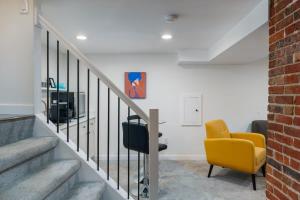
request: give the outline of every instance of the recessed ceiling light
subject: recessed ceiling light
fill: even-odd
[[[170,40],[174,37],[170,34],[164,34],[160,37],[163,39],[166,40]]]
[[[171,15],[166,15],[164,18],[165,22],[168,23],[172,23],[178,20],[179,16],[178,14],[169,14]]]
[[[81,35],[77,35],[76,38],[79,40],[86,40],[88,38],[84,35],[80,34]]]

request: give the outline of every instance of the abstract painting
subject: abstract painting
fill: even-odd
[[[146,72],[125,72],[125,92],[127,95],[129,97],[133,99],[142,99],[146,98]]]

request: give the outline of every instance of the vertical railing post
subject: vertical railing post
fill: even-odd
[[[67,51],[67,142],[69,142],[69,119],[70,121],[69,117],[70,99],[69,91],[70,89],[70,81],[69,77],[70,71],[70,53],[68,49]]]
[[[127,148],[128,163],[127,172],[127,199],[130,199],[130,148]],[[130,146],[130,118],[129,120],[130,114],[130,108],[128,105],[128,109],[127,122],[128,123],[127,130],[128,146]]]
[[[79,138],[80,140],[80,135],[79,131],[80,133],[79,114],[80,104],[79,100],[80,102],[79,96],[80,98],[80,74],[79,76],[80,70],[80,62],[78,58],[77,61],[77,106],[76,104],[77,108],[77,114],[76,112],[77,121],[77,152],[79,152],[79,147],[80,143]]]
[[[50,96],[49,89],[50,84],[49,77],[49,31],[47,31],[47,54],[46,52],[47,62],[46,60],[47,64],[47,99],[46,108],[47,122],[49,125],[50,112],[49,114],[50,105],[49,94]]]
[[[140,151],[138,151],[138,194],[137,192],[138,196],[138,200],[140,200]],[[140,126],[140,118],[138,118],[138,126]]]
[[[108,102],[107,107],[108,105],[107,120],[107,180],[109,180],[110,166],[110,88],[108,88]]]
[[[118,151],[117,160],[117,188],[119,191],[120,185],[120,99],[118,96],[118,148],[117,153]]]
[[[100,166],[99,165],[99,158],[100,148],[99,150],[100,146],[100,80],[98,77],[97,82],[97,170],[99,171]]]
[[[87,72],[87,161],[89,161],[89,155],[90,151],[89,142],[90,126],[90,69],[88,69]]]
[[[159,174],[159,167],[158,148],[159,142],[158,138],[159,126],[159,110],[157,109],[150,109],[149,116],[148,128],[149,130],[149,184],[150,190],[149,194],[150,200],[157,200],[158,198],[158,194]]]
[[[60,49],[59,51],[60,44],[58,40],[57,41],[57,77],[56,90],[57,94],[56,95],[56,107],[57,105],[56,111],[57,117],[56,115],[57,119],[57,133],[59,133],[59,129],[60,117],[60,102],[59,85],[60,82],[59,77],[60,79],[59,74],[60,76],[59,71],[60,73],[59,67],[60,69],[59,60],[59,53]]]

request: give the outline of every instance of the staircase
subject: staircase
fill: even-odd
[[[54,157],[63,158],[64,162],[68,162],[68,169],[66,173],[73,172],[66,178],[71,178],[81,171],[80,182],[76,178],[76,183],[85,182],[106,182],[106,188],[103,193],[104,199],[110,200],[129,199],[135,199],[140,200],[141,196],[135,194],[140,194],[140,184],[132,188],[130,174],[132,154],[130,149],[125,149],[126,153],[123,150],[123,155],[126,155],[127,161],[126,185],[121,185],[119,180],[124,180],[123,176],[121,177],[120,169],[121,145],[124,134],[121,130],[121,122],[126,120],[129,124],[129,118],[131,114],[137,115],[148,127],[149,153],[145,158],[149,164],[146,170],[148,176],[143,187],[148,188],[146,195],[141,195],[147,199],[154,200],[158,200],[159,170],[158,153],[159,109],[150,109],[147,113],[133,101],[104,74],[100,71],[98,66],[94,65],[90,59],[73,44],[66,39],[62,33],[42,15],[41,15],[37,9],[36,13],[35,31],[37,35],[35,54],[38,56],[45,54],[45,62],[41,62],[37,61],[37,72],[43,72],[43,79],[38,73],[35,82],[35,106],[36,117],[39,121],[40,126],[50,129],[47,136],[56,136],[61,140],[53,150],[59,149]],[[93,187],[95,183],[70,184],[66,190],[62,189],[66,196],[62,195],[53,199],[58,199],[64,196],[63,199],[69,198],[74,199],[85,199],[81,195],[91,192],[101,193],[103,187]],[[74,109],[77,128],[76,132],[70,130],[70,116],[69,110],[61,114],[60,105],[67,105],[68,109]],[[117,148],[117,176],[112,178],[110,172],[111,161],[113,157],[111,153],[111,148]],[[90,123],[91,116],[90,114],[92,101],[94,105],[93,111],[95,115],[96,132],[91,138]],[[80,129],[80,116],[79,112],[83,106],[86,110],[86,129]],[[61,91],[60,87],[56,87],[60,85],[62,78],[62,74],[66,75],[65,85],[66,85],[65,91]],[[138,175],[138,180],[140,180],[140,173],[141,165],[140,152],[138,152],[138,167],[135,171]],[[100,162],[100,155],[105,155],[106,168],[101,169]],[[81,160],[81,167],[76,161],[71,162],[64,157],[66,153],[73,156],[66,157],[72,159],[76,158]],[[70,92],[77,95],[71,98],[77,99],[76,104],[74,103],[70,108]],[[66,122],[66,134],[62,133],[60,124]],[[50,89],[52,90],[58,100],[51,100]],[[102,135],[106,140],[105,145],[99,143],[100,139]],[[80,101],[80,93],[87,94],[85,99]],[[64,63],[66,73],[61,73],[62,65],[60,61]],[[55,74],[55,81],[50,76],[50,68]],[[55,82],[55,88],[50,88],[50,79]],[[107,98],[107,102],[100,101],[102,94]],[[100,124],[106,124],[105,131],[101,130]],[[70,88],[70,79],[74,80],[73,88]],[[60,97],[61,92],[65,92],[66,99]],[[102,112],[102,107],[106,107],[106,114]],[[130,144],[129,129],[128,129],[127,137]],[[41,92],[41,81],[43,86],[44,93]],[[44,110],[40,103],[41,99],[44,104]],[[35,130],[35,135],[40,135],[40,132]],[[91,144],[95,146],[96,150],[90,147]],[[54,38],[55,44],[50,43]],[[54,53],[55,59],[51,59]],[[52,162],[48,167],[52,168]],[[73,73],[69,73],[72,68]],[[92,89],[97,87],[97,91]],[[115,115],[110,115],[113,111]],[[62,123],[59,119],[64,119]],[[56,123],[52,124],[51,120]],[[35,127],[40,130],[39,126]],[[82,86],[82,82],[86,83]],[[95,158],[93,162],[91,158]],[[91,94],[93,90],[94,95]],[[60,56],[62,54],[66,56]]]
[[[98,200],[103,199],[103,194],[106,188],[106,182],[91,180],[93,181],[84,180],[80,176],[80,172],[82,167],[81,160],[73,156],[64,156],[68,159],[64,159],[57,155],[59,146],[61,142],[57,136],[48,136],[44,133],[36,134],[36,120],[34,116],[21,116],[17,117],[5,117],[0,118],[0,200],[39,200],[43,199],[52,200]]]
[[[0,200],[99,200],[103,199],[107,200],[140,199],[140,195],[132,194],[135,188],[131,188],[130,171],[131,153],[130,149],[126,149],[127,165],[126,181],[127,185],[122,187],[120,180],[125,178],[120,176],[121,119],[128,119],[131,113],[138,115],[148,126],[149,138],[148,170],[147,193],[147,199],[158,200],[158,130],[159,126],[158,117],[158,109],[150,109],[147,114],[128,97],[81,52],[71,43],[48,21],[36,12],[36,23],[34,27],[37,37],[34,51],[38,56],[42,55],[41,45],[46,44],[46,97],[42,97],[41,79],[41,75],[35,76],[35,102],[34,107],[35,115],[29,116],[0,116]],[[66,49],[67,77],[67,105],[69,105],[69,79],[76,79],[77,90],[75,91],[77,95],[76,111],[80,110],[79,98],[80,90],[80,74],[82,70],[87,70],[87,101],[87,126],[86,130],[80,130],[80,117],[78,111],[76,118],[77,134],[70,134],[69,115],[68,113],[66,123],[67,131],[65,135],[60,129],[60,100],[56,101],[56,125],[50,121],[50,101],[49,52],[50,46],[49,37],[56,37],[56,58],[57,62],[56,85],[59,85],[59,76],[60,44],[64,45]],[[89,145],[96,141],[90,138],[90,74],[97,77],[97,110],[96,114],[97,136],[97,154],[92,161]],[[106,152],[100,149],[99,137],[100,127],[100,86],[107,89],[107,120],[101,119],[101,123],[107,123],[107,135]],[[110,162],[113,157],[110,153],[110,145],[112,141],[111,134],[118,134],[114,142],[118,148],[117,157],[117,176],[115,181],[110,174]],[[106,171],[100,167],[100,153],[106,154]],[[118,110],[117,119],[110,115],[111,106]],[[70,66],[70,55],[76,58],[77,66]],[[127,116],[120,116],[121,108],[126,105]],[[137,174],[140,181],[140,153],[139,151]],[[76,77],[70,75],[69,71],[71,67],[76,70]],[[118,101],[111,102],[110,96],[111,92]],[[43,32],[47,37],[46,43],[41,40]],[[56,87],[55,91],[59,100],[60,88]],[[113,124],[117,129],[116,133],[110,129]],[[45,103],[46,110],[42,110],[41,101]],[[140,194],[140,184],[137,184],[137,194]],[[38,73],[41,69],[42,64],[38,62]]]

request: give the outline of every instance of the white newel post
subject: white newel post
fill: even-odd
[[[158,199],[158,195],[159,175],[159,168],[158,145],[159,139],[158,141],[159,123],[159,110],[157,109],[150,109],[149,116],[149,121],[148,125],[149,131],[149,182],[150,192],[149,197],[150,195],[150,200],[156,200]]]

